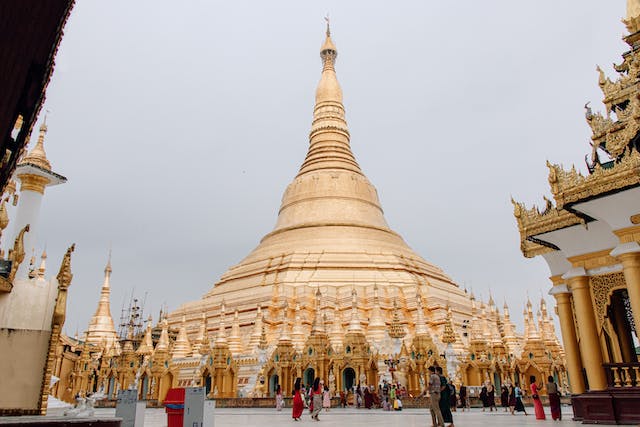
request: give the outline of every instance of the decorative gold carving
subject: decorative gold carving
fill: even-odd
[[[71,254],[75,248],[75,244],[72,244],[68,249],[65,254],[62,261],[59,272],[56,278],[58,282],[58,292],[53,313],[51,327],[51,335],[49,341],[47,357],[41,384],[40,405],[41,415],[46,415],[48,397],[49,393],[49,386],[55,363],[56,357],[56,348],[59,342],[66,315],[67,295],[73,276],[71,272]]]
[[[12,263],[10,273],[7,279],[9,283],[13,283],[15,276],[20,265],[23,261],[25,257],[24,244],[24,234],[29,231],[29,224],[27,224],[19,233],[15,240],[13,249],[10,248],[8,258]]]
[[[633,224],[640,224],[640,214],[635,214],[630,217],[630,222]]]
[[[442,338],[442,342],[446,344],[455,343],[456,339],[452,324],[451,308],[447,308],[447,315],[446,320],[444,326],[444,330]]]
[[[611,295],[615,290],[627,288],[623,272],[617,272],[615,273],[590,277],[590,282],[591,294],[596,313],[596,318],[600,329],[604,326],[607,308],[609,304]]]
[[[33,191],[44,195],[45,188],[50,182],[50,180],[44,177],[38,175],[30,174],[24,174],[19,176],[21,183],[21,191]]]
[[[558,209],[562,209],[565,205],[613,191],[622,189],[632,186],[640,185],[640,153],[635,150],[627,150],[619,162],[608,168],[604,168],[597,164],[592,174],[585,177],[573,167],[568,172],[559,165],[547,163],[549,170],[549,183]]]
[[[545,203],[545,208],[542,212],[536,205],[529,209],[523,203],[517,202],[512,198],[511,201],[514,207],[514,216],[517,221],[521,239],[521,250],[526,257],[532,257],[546,253],[555,250],[552,248],[544,246],[531,240],[534,236],[567,227],[584,223],[583,219],[565,210],[556,208],[548,198],[544,197]]]

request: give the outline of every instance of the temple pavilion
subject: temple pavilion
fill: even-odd
[[[623,21],[629,33],[623,38],[630,48],[622,56],[622,63],[613,66],[617,75],[612,79],[598,66],[598,83],[603,93],[603,112],[594,112],[587,103],[585,117],[592,132],[590,152],[587,156],[587,174],[580,173],[574,166],[570,169],[548,162],[548,182],[553,200],[546,198],[544,208],[529,207],[514,201],[514,211],[521,237],[521,250],[526,257],[542,256],[550,268],[551,292],[557,301],[575,417],[590,423],[613,423],[638,424],[640,420],[640,365],[638,361],[638,336],[637,327],[640,323],[640,41],[640,0],[627,0],[627,17]]]

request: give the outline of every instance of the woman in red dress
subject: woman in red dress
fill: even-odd
[[[535,410],[536,420],[545,420],[546,418],[544,410],[539,395],[539,390],[537,385],[535,376],[530,376],[530,387]]]
[[[294,385],[293,399],[292,412],[292,417],[295,421],[299,421],[301,416],[304,409],[304,405],[300,390],[301,388],[301,378],[297,378]]]

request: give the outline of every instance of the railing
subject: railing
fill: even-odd
[[[640,387],[640,363],[616,363],[614,364],[604,364],[603,366],[607,377],[608,387],[617,389],[622,388]]]

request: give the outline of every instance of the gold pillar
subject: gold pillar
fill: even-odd
[[[624,275],[635,324],[637,328],[640,328],[640,252],[632,252],[628,253],[624,253],[617,256],[623,266],[623,271]]]
[[[590,390],[603,390],[607,388],[607,382],[603,366],[603,361],[600,343],[597,332],[597,329],[593,306],[590,293],[589,279],[585,274],[567,278],[567,283],[572,292],[576,314],[576,318],[579,326],[580,338],[580,347],[583,364],[586,370]]]
[[[564,348],[566,356],[567,368],[569,374],[571,391],[572,394],[580,394],[585,392],[585,386],[582,374],[582,366],[580,350],[577,339],[575,330],[572,310],[570,298],[570,293],[556,293],[553,295],[556,299]]]

